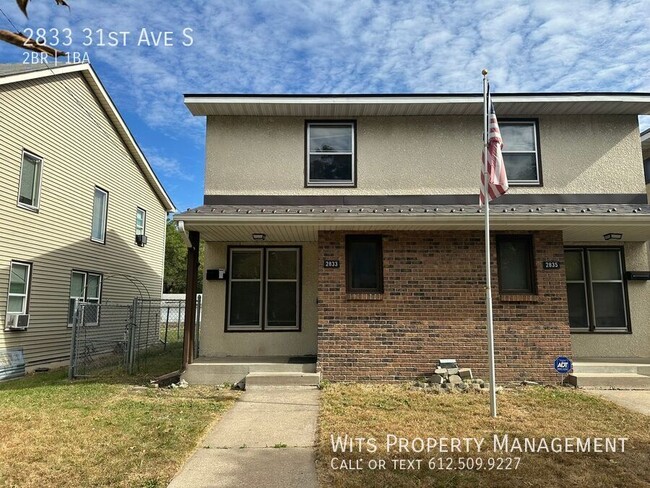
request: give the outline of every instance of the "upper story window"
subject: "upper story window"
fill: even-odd
[[[138,207],[136,210],[136,222],[135,235],[145,235],[146,217],[146,210]]]
[[[92,220],[91,240],[98,242],[105,243],[106,237],[107,214],[108,200],[108,192],[98,187],[95,187]]]
[[[42,159],[39,157],[24,151],[22,161],[20,179],[18,201],[19,206],[34,210],[39,209],[42,165]]]
[[[31,264],[19,262],[11,262],[8,296],[7,311],[8,314],[27,314],[31,269]]]
[[[355,122],[333,122],[325,121],[323,122],[307,122],[306,139],[307,153],[306,186],[341,186],[352,187],[356,185]]]
[[[533,120],[509,121],[499,121],[500,130],[504,144],[503,155],[509,184],[514,186],[520,185],[540,186],[542,181],[539,152],[537,122]]]

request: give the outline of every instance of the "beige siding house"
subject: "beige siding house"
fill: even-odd
[[[482,124],[481,95],[305,95],[186,95],[185,103],[194,115],[207,117],[206,168],[204,206],[174,216],[207,243],[205,269],[214,271],[205,280],[200,358],[316,357],[318,371],[331,380],[398,380],[432,373],[436,358],[455,358],[484,375],[487,362],[484,295],[483,217],[478,201]],[[492,204],[492,270],[498,379],[556,381],[553,359],[563,354],[578,360],[650,361],[650,281],[637,279],[649,271],[650,208],[646,194],[638,115],[650,113],[650,94],[568,93],[564,94],[498,94],[493,97],[505,144],[504,153],[511,187],[507,195]]]
[[[28,366],[66,361],[70,350],[70,305],[76,297],[91,301],[129,301],[143,293],[134,286],[132,276],[153,297],[160,297],[164,266],[165,220],[173,205],[91,67],[83,64],[60,67],[0,65],[0,209],[0,349],[22,348]]]

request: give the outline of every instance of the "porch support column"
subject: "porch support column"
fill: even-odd
[[[199,232],[194,231],[190,231],[189,234],[190,247],[188,247],[187,260],[186,289],[185,305],[184,328],[182,371],[186,369],[187,365],[193,362],[193,356],[195,337],[196,306],[199,262],[199,248],[200,236]]]

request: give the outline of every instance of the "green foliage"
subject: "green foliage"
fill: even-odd
[[[163,293],[185,293],[187,265],[187,249],[182,236],[178,231],[174,222],[168,220],[166,228],[165,267]],[[201,293],[202,289],[204,270],[203,261],[204,263],[205,245],[202,241],[199,248],[199,255],[198,292]]]

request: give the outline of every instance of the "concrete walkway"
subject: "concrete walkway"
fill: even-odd
[[[645,414],[650,416],[650,390],[591,390],[585,389],[584,392],[607,399],[622,406],[631,410]]]
[[[314,388],[296,387],[254,388],[245,392],[230,411],[220,420],[170,484],[169,488],[248,487],[256,486],[273,487],[293,487],[314,488],[318,487],[315,465],[315,443],[320,391]]]

